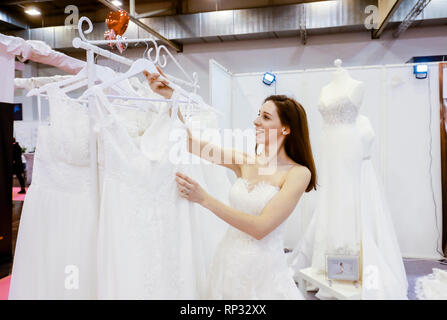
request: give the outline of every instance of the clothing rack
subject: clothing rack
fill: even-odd
[[[116,40],[97,40],[91,41],[87,40],[82,29],[82,24],[87,21],[88,28],[84,33],[89,33],[93,31],[93,26],[91,21],[86,17],[80,17],[78,24],[79,37],[74,38],[72,42],[73,47],[86,50],[86,56],[87,64],[86,68],[88,81],[88,89],[93,89],[95,76],[95,61],[94,54],[96,54],[125,65],[132,66],[134,61],[101,48],[97,46],[111,43],[124,42],[130,43],[143,42],[150,42],[155,46],[147,51],[147,59],[156,64],[158,63],[162,68],[167,64],[166,55],[160,55],[161,50],[165,50],[175,63],[180,70],[185,74],[190,81],[186,81],[172,76],[167,76],[169,81],[171,81],[171,85],[175,90],[188,96],[188,92],[176,84],[179,84],[191,87],[195,90],[199,87],[197,74],[193,73],[192,77],[188,76],[186,72],[180,65],[165,46],[157,44],[155,40],[151,38],[146,39]],[[89,138],[90,166],[92,181],[92,197],[95,208],[99,210],[99,190],[97,161],[97,135],[94,129],[97,116],[97,110],[95,104],[95,97],[92,95],[88,95],[87,100],[89,112]],[[191,101],[199,104],[204,102],[197,97],[190,97]],[[155,59],[152,60],[151,53],[155,49]],[[161,57],[164,62],[159,62]]]
[[[166,74],[167,77],[171,82],[193,88],[195,93],[200,87],[198,84],[198,76],[196,72],[192,73],[192,78],[177,61],[168,49],[163,45],[158,45],[154,38],[132,39],[110,40],[88,40],[85,35],[93,31],[93,26],[91,20],[86,17],[80,17],[78,24],[79,38],[73,39],[73,46],[76,48],[90,49],[100,55],[130,66],[134,61],[106,50],[97,47],[97,45],[106,45],[112,43],[131,43],[148,42],[153,44],[154,48],[149,48],[147,51],[146,58],[155,64],[159,64],[161,67],[165,67],[167,63],[166,57],[160,54],[162,50],[166,52],[189,81],[186,81],[168,74]],[[84,21],[88,24],[88,29],[85,31],[82,30],[82,25]],[[154,49],[155,48],[155,58],[152,59],[151,54]],[[117,56],[112,59],[110,55]],[[164,62],[160,62],[162,58]]]

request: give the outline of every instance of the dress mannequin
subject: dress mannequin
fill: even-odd
[[[304,236],[294,249],[290,257],[291,266],[294,271],[309,267],[320,273],[326,273],[326,255],[346,255],[359,257],[360,268],[359,272],[362,285],[362,299],[406,299],[407,283],[403,262],[392,222],[381,187],[377,180],[371,159],[372,150],[375,134],[367,117],[358,113],[363,100],[365,88],[363,83],[352,78],[347,71],[341,67],[341,61],[336,59],[335,64],[337,68],[330,83],[323,88],[320,96],[319,107],[324,123],[321,135],[322,154],[318,170],[319,178],[319,199],[313,216]],[[320,290],[316,297],[321,299],[330,298],[326,292]]]
[[[337,69],[333,75],[333,80],[329,84],[324,87],[321,92],[320,101],[328,99],[329,100],[333,98],[341,95],[348,96],[355,105],[360,106],[362,102],[365,90],[364,83],[360,81],[356,80],[352,78],[347,70],[341,67],[342,62],[339,58],[333,62]]]

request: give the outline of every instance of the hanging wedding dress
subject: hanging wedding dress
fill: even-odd
[[[182,161],[187,164],[190,171],[190,177],[199,183],[210,195],[223,202],[228,204],[228,193],[231,187],[227,173],[228,169],[205,160],[191,153],[184,153]],[[218,244],[221,240],[227,228],[227,224],[221,220],[208,210],[196,204],[193,204],[195,213],[197,212],[198,219],[193,219],[192,227],[197,237],[202,239],[200,241],[201,249],[196,247],[196,251],[200,250],[206,268],[202,275],[205,282],[210,265]],[[216,113],[212,111],[198,111],[200,106],[184,103],[179,105],[188,127],[202,140],[204,139],[214,144],[222,143],[213,139],[219,132],[217,117]],[[129,79],[130,84],[134,87],[139,95],[143,97],[160,99],[160,96],[153,92],[149,86],[147,81],[141,82],[135,77]],[[190,100],[196,97],[203,101],[197,94],[191,93],[188,99],[179,95],[177,91],[173,93],[172,100]],[[138,125],[138,134],[133,133],[133,137],[141,136],[151,124],[143,121],[142,125]],[[145,111],[121,110],[120,114],[125,113],[129,116],[135,113],[142,113]],[[158,102],[151,102],[155,108],[161,108],[165,104]],[[135,118],[139,123],[143,119],[148,118],[148,115],[141,115]],[[149,110],[149,117],[154,117],[154,113]],[[200,290],[202,297],[205,289],[203,286]],[[130,124],[125,124],[128,129]],[[136,130],[128,130],[130,133]],[[139,146],[139,140],[136,141]]]
[[[305,299],[297,287],[288,268],[283,242],[286,223],[283,223],[261,240],[257,240],[249,235],[231,226],[229,228],[218,248],[214,258],[210,276],[208,282],[208,299],[251,300],[261,300],[265,299],[284,300]],[[259,215],[267,204],[279,190],[279,187],[262,182],[250,188],[247,180],[238,177],[230,192],[230,203],[233,208],[255,215]]]
[[[227,172],[229,169],[220,166],[198,157],[189,152],[187,162],[191,164],[191,178],[197,181],[209,194],[223,203],[228,204],[229,191],[231,187]],[[204,258],[207,268],[206,280],[216,250],[228,227],[226,223],[220,219],[207,209],[198,205],[196,209],[199,212],[200,218],[196,227],[203,237],[202,243],[203,243]],[[217,117],[214,112],[206,111],[197,112],[188,116],[188,112],[189,106],[184,106],[184,112],[186,124],[191,129],[194,136],[200,137],[200,141],[207,141],[215,145],[222,145],[220,138],[221,132],[219,131]]]
[[[319,200],[310,224],[305,235],[295,247],[289,259],[293,272],[310,266],[319,273],[325,273],[326,266],[325,261],[327,255],[357,255],[361,257],[362,287],[362,299],[406,299],[408,285],[400,251],[390,214],[380,186],[377,181],[371,159],[371,149],[374,138],[374,133],[367,118],[358,114],[363,97],[364,88],[362,83],[351,78],[346,70],[340,68],[336,72],[332,83],[323,88],[318,106],[324,122],[321,140],[323,152],[319,169]]]
[[[104,145],[104,165],[99,230],[98,259],[100,272],[98,276],[99,299],[200,299],[200,288],[203,287],[205,264],[203,260],[201,239],[200,235],[193,232],[195,221],[200,218],[195,211],[193,204],[179,196],[175,179],[176,170],[189,174],[191,170],[180,161],[186,152],[186,132],[175,111],[170,116],[168,106],[164,105],[150,126],[144,133],[138,146],[120,122],[114,109],[100,90],[96,89],[96,102],[101,119],[99,126]]]
[[[98,212],[94,208],[91,196],[91,174],[89,166],[89,145],[88,141],[89,121],[86,107],[70,99],[55,86],[48,89],[50,112],[50,126],[40,126],[39,131],[33,173],[33,181],[29,189],[23,206],[14,258],[9,299],[96,299],[96,248]]]

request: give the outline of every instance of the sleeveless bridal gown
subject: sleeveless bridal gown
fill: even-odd
[[[102,91],[96,90],[96,103],[101,120],[97,125],[103,141],[104,165],[102,177],[101,207],[100,211],[98,248],[98,286],[100,299],[200,299],[205,265],[202,249],[201,234],[197,232],[196,221],[200,219],[193,204],[179,196],[174,174],[178,171],[190,174],[189,168],[180,161],[186,152],[186,132],[175,111],[170,115],[168,105],[164,104],[156,116],[140,138],[138,143],[132,139],[113,107]]]
[[[208,284],[208,299],[253,300],[265,299],[286,300],[304,299],[297,287],[288,268],[283,246],[285,223],[283,223],[261,240],[257,240],[249,235],[231,226],[227,231],[216,252],[213,262]],[[238,178],[230,191],[229,197],[231,206],[246,213],[259,215],[267,204],[279,190],[279,187],[263,182],[258,183],[250,188],[246,179]]]
[[[50,126],[40,126],[33,169],[33,181],[27,193],[22,211],[14,259],[9,299],[96,299],[96,252],[98,211],[94,208],[91,196],[91,174],[89,166],[89,121],[87,107],[69,98],[56,87],[48,89],[50,112]]]
[[[349,97],[350,91],[328,100],[323,89],[319,104],[319,108],[324,124],[321,136],[322,153],[319,169],[319,198],[314,214],[305,234],[294,249],[288,260],[294,272],[311,266],[318,273],[326,273],[326,255],[359,255],[361,260],[362,288],[362,299],[406,299],[408,284],[401,254],[391,217],[381,188],[377,180],[371,160],[371,149],[375,135],[368,119],[359,114],[359,106]]]

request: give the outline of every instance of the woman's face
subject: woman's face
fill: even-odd
[[[272,141],[280,142],[278,140],[284,137],[283,133],[283,127],[287,135],[288,129],[284,127],[281,123],[277,110],[276,105],[271,101],[266,101],[261,107],[258,114],[258,117],[254,120],[254,124],[256,128],[256,140],[257,144],[263,144],[268,145]]]

